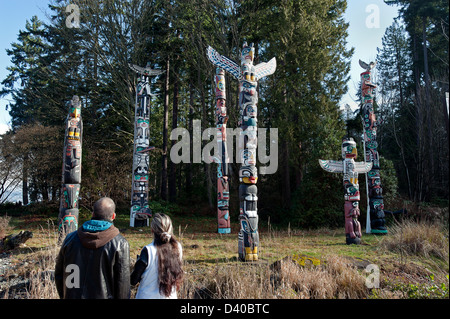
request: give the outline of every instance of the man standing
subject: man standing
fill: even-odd
[[[92,219],[84,223],[78,230],[68,234],[63,242],[56,260],[55,274],[56,288],[61,299],[126,299],[130,297],[130,273],[129,244],[113,224],[115,217],[115,203],[111,198],[103,197],[94,204],[93,209]]]

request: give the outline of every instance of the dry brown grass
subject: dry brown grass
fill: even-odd
[[[428,273],[418,276],[423,267],[412,263],[415,267],[407,270],[399,257],[405,254],[405,260],[426,260],[431,256],[435,258],[444,258],[448,270],[448,234],[438,224],[405,222],[390,228],[389,235],[381,239],[366,237],[367,245],[358,247],[343,245],[341,236],[331,233],[320,238],[317,234],[298,233],[297,235],[271,232],[263,236],[262,245],[264,249],[260,255],[264,257],[259,263],[240,263],[236,257],[236,239],[232,236],[221,236],[204,233],[196,234],[181,234],[180,239],[183,245],[185,280],[177,296],[182,299],[201,298],[245,299],[339,299],[388,298],[410,298],[405,289],[401,290],[397,289],[397,283],[404,279],[405,283],[428,284]],[[10,271],[30,280],[25,292],[20,294],[20,298],[37,299],[58,299],[53,276],[55,261],[59,248],[56,235],[57,231],[53,225],[48,224],[47,229],[41,229],[32,240],[39,242],[39,248],[23,248],[22,257],[15,256],[18,267]],[[371,258],[382,268],[381,281],[382,287],[375,292],[367,288],[365,284],[367,274],[347,257],[359,255]],[[293,251],[308,251],[312,246],[321,265],[315,266],[311,264],[302,267],[284,256],[292,256]],[[126,235],[132,249],[131,262],[136,262],[133,258],[150,239],[147,235],[137,231],[127,231]],[[434,269],[435,283],[442,283]],[[383,264],[387,257],[396,262],[389,264]],[[132,299],[137,289],[135,286],[132,292]],[[275,265],[273,260],[284,260]],[[383,251],[388,252],[385,256],[379,256]]]
[[[321,266],[301,266],[290,260],[284,261],[276,267],[263,263],[249,264],[234,262],[213,267],[195,268],[195,264],[186,264],[185,267],[188,272],[185,282],[179,295],[180,298],[261,299],[288,299],[297,298],[301,299],[364,298],[369,295],[369,290],[365,285],[365,275],[361,273],[345,259],[334,254],[323,259]]]
[[[238,262],[234,259],[227,262],[218,262],[213,266],[209,265],[185,262],[184,268],[186,273],[183,285],[177,296],[181,299],[192,299],[196,298],[207,299],[211,298],[218,299],[290,299],[294,298],[305,299],[356,298],[366,298],[370,292],[365,285],[365,275],[361,273],[345,259],[334,254],[321,260],[323,263],[319,266],[303,267],[291,261],[281,263],[279,267],[275,268],[264,262],[251,264]],[[30,280],[26,293],[26,299],[59,299],[56,289],[53,276],[55,261],[59,248],[58,243],[54,242],[48,245],[46,249],[34,252],[27,257],[27,266],[22,269],[22,275]],[[132,298],[135,294],[136,286],[132,290]]]
[[[54,232],[50,231],[54,228],[49,226],[48,231],[45,241],[46,248],[40,251],[36,251],[32,257],[34,262],[34,267],[29,272],[27,276],[30,281],[29,289],[27,291],[29,299],[59,299],[54,279],[54,271],[57,257],[60,247],[57,237]]]
[[[5,275],[5,278],[9,278],[9,284],[14,287],[14,283],[19,279],[22,284],[14,288],[8,288],[4,293],[3,298],[49,299],[58,299],[59,297],[56,290],[56,286],[54,280],[54,271],[57,253],[59,252],[60,245],[58,243],[55,226],[49,221],[45,230],[42,226],[41,230],[34,239],[39,241],[43,247],[41,248],[32,248],[25,245],[19,249],[11,256],[12,260],[13,268],[9,269]]]
[[[381,240],[381,246],[390,251],[405,255],[414,255],[427,258],[434,257],[448,261],[449,257],[449,252],[448,229],[444,229],[441,223],[426,221],[420,221],[404,220],[389,228],[390,234]]]
[[[7,216],[0,216],[0,240],[6,236],[8,235],[12,228],[9,224],[11,217]]]
[[[247,299],[268,298],[272,295],[273,289],[270,278],[270,273],[266,265],[245,265],[236,261],[211,267],[198,267],[194,264],[189,264],[185,263],[185,281],[179,294],[179,298],[186,299],[196,298],[203,299],[215,298],[226,299],[232,298],[237,299]]]

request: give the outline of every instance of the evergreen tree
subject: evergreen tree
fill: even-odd
[[[129,192],[131,183],[132,151],[136,75],[128,68],[128,63],[144,65],[151,61],[152,68],[166,70],[165,74],[151,79],[152,94],[150,124],[150,144],[156,148],[150,155],[149,197],[151,202],[159,199],[175,201],[181,205],[199,203],[210,207],[213,215],[215,187],[215,166],[203,163],[170,164],[169,129],[177,127],[192,129],[194,119],[201,120],[202,129],[215,126],[214,68],[205,55],[208,44],[238,63],[243,42],[255,43],[256,51],[255,64],[277,58],[277,69],[275,74],[259,82],[258,126],[279,129],[279,166],[276,174],[259,176],[258,191],[261,218],[270,214],[273,221],[294,218],[302,226],[337,224],[342,198],[340,177],[323,173],[316,161],[320,158],[340,159],[341,140],[345,133],[345,126],[341,117],[338,102],[347,89],[346,84],[353,50],[346,50],[347,25],[342,18],[347,5],[344,0],[286,1],[234,1],[214,0],[164,1],[160,0],[106,1],[85,0],[76,2],[80,12],[80,28],[68,28],[65,24],[68,14],[64,11],[69,1],[57,0],[50,6],[52,22],[46,25],[29,26],[30,39],[25,40],[34,45],[34,64],[22,65],[19,58],[27,45],[20,40],[12,67],[17,69],[3,82],[5,95],[20,75],[25,86],[38,88],[38,98],[33,105],[27,99],[32,95],[22,87],[14,87],[17,107],[10,113],[17,128],[32,119],[46,126],[58,126],[62,133],[67,110],[66,104],[75,94],[81,97],[84,127],[83,138],[83,164],[82,205],[89,207],[98,196],[108,195],[123,203],[130,203]],[[239,116],[237,81],[227,76],[228,127],[236,129]],[[238,215],[238,164],[231,164],[230,171],[231,217]],[[325,192],[330,194],[325,201],[317,201]],[[36,177],[44,175],[33,172]]]
[[[31,123],[34,119],[39,118],[42,114],[40,107],[46,102],[41,99],[41,94],[47,83],[45,74],[47,67],[43,62],[41,56],[46,52],[46,45],[43,37],[44,31],[42,22],[34,15],[29,21],[27,20],[24,31],[19,31],[18,42],[12,43],[12,48],[6,50],[11,59],[13,65],[7,68],[9,72],[8,76],[0,83],[4,86],[0,92],[0,96],[11,94],[13,102],[7,105],[12,119],[12,127],[16,128],[23,124]]]
[[[413,79],[412,66],[412,61],[408,43],[408,38],[403,27],[396,21],[389,27],[388,27],[382,40],[382,49],[378,48],[377,63],[377,99],[380,111],[380,124],[378,130],[378,137],[380,148],[380,152],[385,157],[393,159],[398,172],[401,179],[402,191],[412,199],[413,190],[412,189],[411,173],[416,167],[413,150],[415,145],[417,128],[410,124],[415,122],[413,115],[414,109],[414,102],[412,98]]]
[[[418,201],[429,201],[436,197],[448,197],[448,115],[445,119],[444,95],[448,88],[448,76],[449,72],[448,55],[449,8],[447,2],[440,0],[423,1],[385,0],[386,3],[400,6],[399,12],[405,24],[405,28],[409,36],[409,46],[412,58],[412,65],[414,92],[413,98],[415,127],[416,131],[414,135],[416,138],[414,147],[410,150],[414,155],[415,172],[412,181],[414,185],[413,198]]]

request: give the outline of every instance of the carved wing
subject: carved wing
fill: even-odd
[[[226,57],[219,54],[216,50],[209,46],[208,45],[207,52],[207,56],[210,61],[215,65],[221,68],[222,68],[228,72],[234,77],[237,79],[239,79],[240,72],[240,68],[238,64]]]
[[[360,174],[369,172],[372,168],[373,164],[373,162],[355,162],[355,169],[354,167],[355,172],[359,173]]]
[[[359,64],[362,68],[366,70],[370,70],[370,68],[368,64],[361,60],[359,60]]]
[[[375,60],[375,62],[371,62],[368,64],[365,62],[361,60],[359,60],[359,65],[366,70],[369,71],[375,67],[377,63]]]
[[[273,74],[275,72],[277,64],[276,63],[276,58],[272,58],[269,62],[264,62],[259,64],[255,66],[255,72],[257,80],[261,79],[266,76]]]
[[[326,171],[334,173],[343,173],[344,171],[344,166],[343,161],[324,160],[320,160],[319,158],[319,163],[322,168]]]
[[[139,74],[147,75],[151,76],[155,75],[159,75],[165,72],[162,70],[156,70],[149,68],[145,67],[147,68],[142,67],[129,63],[129,67],[134,71]]]

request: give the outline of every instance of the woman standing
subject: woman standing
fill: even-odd
[[[148,245],[143,248],[131,275],[131,284],[134,285],[140,283],[135,299],[176,299],[183,278],[182,261],[182,245],[173,237],[173,229],[172,222],[169,216],[161,213],[156,213],[152,219],[151,226],[151,230],[154,236],[154,240]]]

